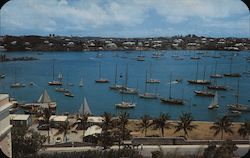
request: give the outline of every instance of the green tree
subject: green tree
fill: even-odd
[[[149,115],[146,114],[141,117],[141,121],[139,125],[139,126],[142,130],[142,132],[144,132],[146,138],[147,133],[147,129],[151,126],[150,119],[151,119]]]
[[[46,127],[47,125],[48,130],[47,135],[48,133],[48,138],[47,139],[49,144],[50,142],[50,125],[51,127],[50,122],[50,118],[52,114],[50,109],[49,108],[45,108],[43,111],[42,117],[43,117]]]
[[[161,113],[159,117],[160,118],[155,118],[153,121],[152,125],[153,125],[155,129],[160,129],[161,131],[162,137],[164,137],[164,129],[171,129],[172,124],[170,122],[166,122],[170,119],[170,115],[167,113]]]
[[[193,125],[191,124],[193,120],[192,114],[190,113],[182,113],[179,118],[179,122],[178,120],[176,127],[175,125],[175,132],[173,133],[176,133],[182,130],[184,131],[185,138],[189,137],[188,131],[192,131],[192,130],[197,128],[197,125]]]
[[[121,130],[122,139],[124,140],[126,135],[126,131],[128,131],[126,127],[126,126],[128,123],[129,114],[126,112],[122,112],[121,114],[120,112],[118,123],[119,123],[119,127]]]
[[[107,131],[112,129],[113,127],[113,123],[114,123],[112,119],[112,114],[107,112],[104,112],[103,116],[102,114],[103,120],[103,121],[101,125],[101,126],[103,130],[103,131]]]
[[[114,125],[114,121],[112,117],[112,114],[107,112],[104,112],[103,116],[102,114],[103,120],[103,121],[101,125],[102,129],[102,133],[98,136],[99,145],[100,145],[105,149],[109,148],[113,144],[114,138],[112,134],[112,130]]]
[[[214,122],[213,126],[210,127],[210,129],[215,131],[214,136],[217,136],[220,132],[221,134],[221,139],[225,138],[224,137],[224,133],[226,133],[233,134],[232,127],[232,121],[226,116],[223,117],[217,121],[215,122]]]
[[[57,131],[58,134],[63,133],[63,138],[65,141],[66,143],[67,141],[67,135],[69,131],[71,128],[71,127],[68,121],[65,122],[57,125],[58,129],[58,133]]]
[[[73,124],[73,128],[76,124],[77,125],[76,129],[80,130],[84,130],[83,131],[82,135],[83,133],[83,139],[82,139],[84,142],[84,132],[89,126],[88,122],[87,122],[89,114],[82,114],[81,116],[77,118],[77,121]]]
[[[46,137],[33,130],[28,130],[27,128],[21,127],[13,127],[12,130],[12,149],[13,157],[17,158],[21,158],[34,155],[38,151],[43,148],[42,144],[46,141]]]
[[[239,135],[244,137],[245,139],[246,136],[250,136],[250,121],[246,121],[245,123],[244,121],[244,125],[243,123],[238,131]]]

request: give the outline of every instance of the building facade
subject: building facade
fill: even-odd
[[[0,150],[7,156],[11,158],[12,157],[12,153],[11,136],[11,128],[9,114],[9,110],[12,105],[12,104],[9,99],[9,95],[7,94],[0,94]]]

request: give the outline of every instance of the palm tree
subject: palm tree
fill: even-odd
[[[129,113],[125,112],[121,112],[123,113],[120,113],[119,118],[119,122],[118,120],[119,124],[119,125],[121,129],[122,138],[124,141],[125,137],[125,133],[127,129],[126,130],[126,126],[128,123]]]
[[[104,131],[106,132],[111,129],[112,129],[113,125],[112,114],[107,112],[104,112],[104,114],[102,116],[104,120],[103,121],[101,126]]]
[[[48,136],[48,143],[50,143],[50,118],[52,114],[50,109],[49,108],[45,108],[43,111],[43,115],[42,116],[45,122],[46,126],[48,129],[48,134],[47,132]]]
[[[150,120],[150,116],[146,114],[141,117],[141,121],[139,125],[139,126],[142,130],[142,132],[144,132],[146,138],[147,133],[147,129],[151,126]]]
[[[224,137],[224,132],[226,133],[233,134],[232,127],[232,123],[230,119],[226,116],[223,117],[217,121],[215,122],[214,122],[213,126],[210,127],[210,129],[215,131],[214,136],[219,135],[217,134],[221,133],[221,139],[225,138]]]
[[[82,114],[81,116],[77,118],[77,123],[76,121],[73,125],[73,128],[76,124],[77,125],[77,129],[81,129],[80,130],[82,129],[83,131],[82,135],[83,133],[83,138],[84,136],[84,132],[89,125],[87,121],[88,119],[89,114]]]
[[[245,123],[244,121],[244,125],[243,123],[238,131],[239,135],[244,137],[249,136],[250,136],[250,121],[246,121]]]
[[[175,129],[176,129],[174,133],[176,133],[182,130],[184,131],[185,138],[189,137],[188,131],[192,131],[192,130],[197,128],[197,125],[193,125],[191,124],[193,120],[192,114],[190,113],[182,113],[179,118],[179,122],[178,120],[176,127],[175,125]]]
[[[166,122],[170,119],[170,115],[167,113],[161,113],[159,117],[159,118],[154,119],[152,124],[153,124],[155,129],[159,129],[158,128],[161,130],[162,136],[163,138],[164,136],[164,131],[165,127],[167,129],[171,129],[172,124],[170,122]]]
[[[65,122],[60,124],[59,123],[58,128],[59,128],[58,133],[63,133],[63,137],[65,141],[66,140],[67,143],[67,135],[68,131],[72,128],[71,127],[68,121]]]

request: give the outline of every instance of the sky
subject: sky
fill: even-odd
[[[50,34],[65,36],[88,36],[111,37],[159,37],[194,34],[201,36],[220,37],[250,37],[250,15],[247,6],[240,0],[11,0],[1,8],[1,31],[2,35],[42,35],[46,36]]]

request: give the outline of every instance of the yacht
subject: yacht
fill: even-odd
[[[115,104],[116,108],[135,108],[136,104],[132,102],[128,102],[122,101],[121,103]]]

